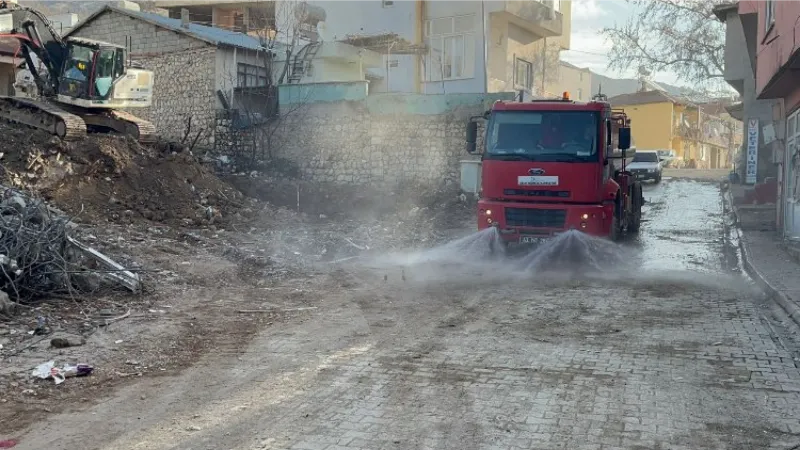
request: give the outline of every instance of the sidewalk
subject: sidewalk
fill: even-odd
[[[794,322],[800,325],[800,264],[787,251],[782,241],[773,230],[763,231],[757,227],[745,227],[739,228],[739,236],[743,262],[746,270],[757,283],[780,304]],[[759,222],[761,212],[754,210],[733,206],[737,221],[737,225]],[[730,206],[730,197],[728,192],[727,198]]]

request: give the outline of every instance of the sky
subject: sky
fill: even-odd
[[[599,74],[615,78],[636,78],[636,67],[626,73],[620,73],[615,70],[608,70],[606,66],[607,62],[607,55],[611,46],[600,33],[603,28],[612,27],[616,24],[622,25],[633,15],[634,7],[623,0],[572,0],[571,50],[561,52],[562,59],[580,67],[586,67]],[[672,73],[656,73],[653,78],[657,82],[662,82],[677,85],[681,85]]]

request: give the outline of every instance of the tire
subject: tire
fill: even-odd
[[[619,220],[616,214],[615,214],[612,219],[611,227],[609,237],[608,237],[610,241],[615,242],[619,240],[620,233],[619,224]]]
[[[662,178],[662,174],[660,172],[655,180],[655,184],[659,184],[661,182]]]
[[[634,188],[634,198],[636,204],[632,219],[628,224],[627,231],[633,233],[638,233],[640,229],[641,223],[641,211],[643,203],[642,186],[637,183]]]

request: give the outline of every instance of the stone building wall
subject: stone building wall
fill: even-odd
[[[149,108],[131,108],[130,113],[153,122],[161,136],[179,140],[184,136],[189,118],[191,118],[192,139],[198,131],[204,130],[197,145],[212,146],[214,121],[217,102],[215,95],[215,69],[217,48],[199,40],[187,36],[114,11],[107,11],[75,32],[74,36],[100,40],[123,46],[127,45],[126,39],[130,37],[131,59],[155,73],[153,105]]]
[[[484,105],[460,106],[444,114],[432,114],[385,112],[370,110],[364,102],[340,102],[309,104],[298,108],[283,116],[274,136],[273,156],[288,159],[296,163],[304,179],[314,182],[382,186],[396,186],[402,183],[433,187],[459,182],[459,160],[476,158],[465,152],[466,124],[470,116],[484,112]]]

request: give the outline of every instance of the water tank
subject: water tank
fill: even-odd
[[[313,5],[312,6],[305,2],[298,4],[295,8],[295,17],[298,22],[313,25],[326,20],[326,13],[325,9],[319,6]]]

